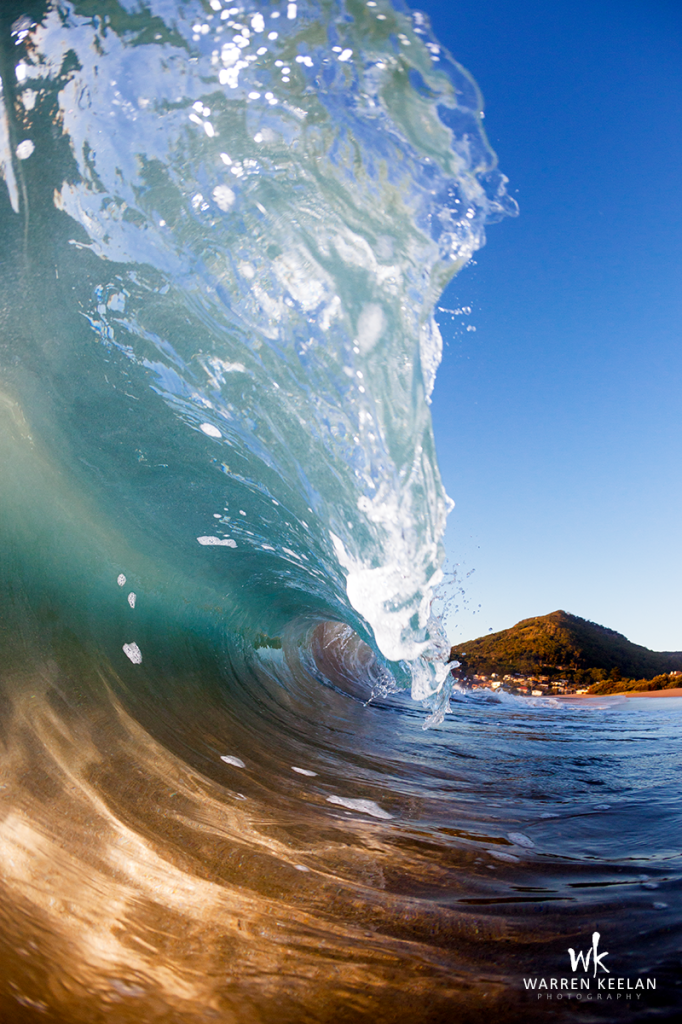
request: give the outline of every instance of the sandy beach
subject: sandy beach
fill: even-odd
[[[659,697],[682,697],[682,687],[659,690],[647,691],[624,691],[613,695],[613,696],[654,698]]]
[[[623,691],[611,694],[591,694],[567,695],[560,699],[567,700],[605,699],[605,697],[648,698],[682,697],[682,687],[659,690],[645,691]]]

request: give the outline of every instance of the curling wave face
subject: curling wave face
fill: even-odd
[[[225,6],[136,4],[50,4],[39,24],[14,24],[25,54],[16,67],[23,151],[35,147],[24,162],[4,153],[11,203],[20,210],[18,179],[31,178],[27,203],[39,205],[55,236],[49,259],[56,301],[81,319],[53,362],[38,374],[78,374],[89,403],[107,407],[106,417],[84,417],[90,461],[122,496],[140,464],[157,472],[148,514],[136,507],[131,515],[146,532],[150,520],[192,570],[226,579],[236,571],[279,593],[286,588],[294,604],[348,621],[390,662],[411,662],[394,673],[421,700],[437,692],[445,678],[442,637],[429,615],[433,585],[440,580],[441,538],[450,504],[437,470],[428,404],[442,345],[432,308],[445,283],[484,241],[484,223],[515,211],[480,125],[480,96],[471,78],[434,42],[424,16],[383,4],[340,3]],[[40,134],[41,120],[51,122],[51,138]]]

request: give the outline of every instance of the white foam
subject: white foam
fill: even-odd
[[[213,536],[201,536],[197,538],[198,543],[203,546],[223,546],[236,549],[237,545],[236,541],[230,538],[220,538]]]
[[[425,626],[429,607],[422,601],[416,605],[411,585],[412,581],[399,557],[388,564],[371,567],[351,555],[337,535],[330,533],[336,555],[343,568],[347,570],[346,589],[351,604],[372,626],[377,644],[381,652],[390,660],[398,661],[403,659],[413,661],[428,649],[428,641],[416,641],[409,623],[417,610],[420,626]],[[400,613],[391,609],[391,605],[400,607]],[[419,694],[414,699],[422,699]]]
[[[516,845],[525,848],[533,848],[536,844],[526,835],[519,832],[511,832],[507,834],[507,838]]]
[[[293,867],[297,870],[303,872],[309,872],[310,869],[304,865],[298,864],[297,864]]]
[[[306,769],[300,768],[295,766],[291,766],[292,770],[297,773],[305,776],[314,777],[319,773]]]
[[[367,303],[363,307],[357,322],[357,343],[363,355],[371,351],[383,333],[386,325],[386,320],[381,306],[375,303]]]
[[[225,373],[246,373],[247,371],[243,363],[226,361],[214,356],[212,356],[204,362],[202,360],[202,365],[208,376],[211,384],[215,389],[219,389],[225,382]],[[243,273],[241,265],[239,270]],[[249,276],[247,272],[244,276]]]
[[[212,196],[217,205],[223,212],[227,212],[231,208],[235,201],[235,194],[232,189],[225,185],[220,185],[213,188]]]
[[[489,854],[496,859],[501,861],[513,863],[519,863],[519,858],[514,855],[495,850],[488,850]]]
[[[209,423],[202,423],[200,426],[201,431],[208,436],[218,439],[222,437],[221,431],[213,425]]]
[[[124,644],[122,649],[126,655],[133,664],[141,664],[142,660],[142,655],[138,645],[134,642],[128,644]]]
[[[131,609],[134,609],[136,604],[136,595],[134,592],[130,592],[127,597],[128,603]]]
[[[327,802],[344,807],[382,819],[391,819],[393,816],[381,808],[378,804],[373,801],[362,799],[349,799],[334,795],[327,797]]]
[[[224,762],[236,767],[241,768],[245,768],[246,766],[244,762],[241,759],[231,755],[221,755],[220,759]]]
[[[19,194],[12,164],[9,127],[3,95],[2,81],[0,78],[0,178],[4,178],[8,191],[11,204],[15,213],[19,213]]]
[[[16,155],[21,161],[29,158],[35,150],[35,146],[32,141],[27,139],[22,141],[16,148]]]
[[[121,573],[117,578],[117,584],[121,587],[125,585],[126,581],[126,577],[125,575]]]
[[[328,274],[311,258],[310,254],[292,249],[273,260],[272,268],[280,283],[305,312],[310,312],[318,307],[325,298],[331,294],[331,281]]]
[[[426,396],[428,402],[434,388],[437,370],[442,358],[443,343],[441,334],[433,315],[427,321],[421,324],[419,332],[420,355]]]

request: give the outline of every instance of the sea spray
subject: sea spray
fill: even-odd
[[[84,324],[42,367],[54,377],[79,375],[91,409],[78,426],[90,441],[73,442],[74,455],[106,479],[139,527],[162,535],[192,573],[199,566],[226,585],[237,577],[266,592],[294,594],[300,610],[347,621],[378,648],[400,680],[409,671],[414,699],[430,701],[437,721],[446,708],[447,644],[431,609],[433,587],[441,580],[442,536],[450,503],[438,474],[428,403],[442,347],[432,308],[446,282],[484,241],[484,224],[516,211],[481,127],[481,98],[473,81],[434,40],[424,15],[385,3],[182,4],[159,0],[91,5],[74,2],[48,3],[41,21],[24,34],[11,92],[23,104],[22,131],[28,140],[47,119],[56,128],[24,160],[31,202],[52,207],[50,264],[56,295]],[[15,209],[17,159],[3,128],[0,158]],[[139,466],[154,468],[157,485],[135,481]],[[98,423],[94,409],[106,403],[108,422]]]

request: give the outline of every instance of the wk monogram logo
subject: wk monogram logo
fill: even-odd
[[[653,977],[614,976],[604,962],[609,954],[605,951],[599,952],[600,932],[594,931],[591,937],[591,945],[587,950],[577,951],[572,948],[568,949],[573,976],[523,977],[523,986],[527,993],[533,992],[538,1000],[559,1001],[566,999],[593,1001],[640,1001],[646,992],[657,990],[657,979]]]
[[[570,958],[572,971],[576,972],[580,964],[583,971],[587,973],[591,959],[593,968],[593,976],[596,977],[598,968],[609,974],[610,972],[603,962],[603,958],[607,956],[607,952],[598,953],[598,946],[600,937],[599,933],[595,931],[592,936],[592,947],[585,952],[578,952],[577,955],[573,947],[568,949]]]

